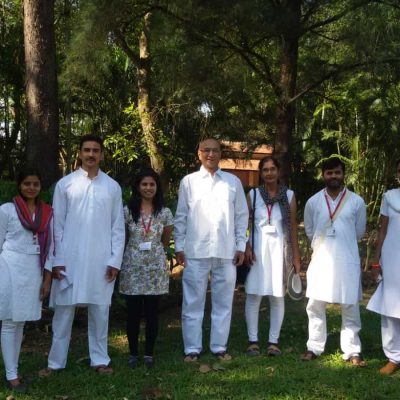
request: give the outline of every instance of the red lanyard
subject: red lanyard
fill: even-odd
[[[146,238],[150,230],[150,229],[152,222],[152,217],[151,215],[148,223],[146,227],[145,222],[143,217],[142,210],[141,211],[141,218],[142,224],[144,231],[144,238]],[[152,212],[153,214],[153,211]]]
[[[333,219],[343,200],[346,194],[346,189],[345,188],[333,212],[332,214],[332,212],[326,191],[324,194],[325,198],[329,213],[330,221],[331,219],[331,224],[333,224]]]
[[[266,204],[267,211],[268,217],[268,225],[272,224],[271,223],[272,210],[273,208],[274,203],[270,204]]]

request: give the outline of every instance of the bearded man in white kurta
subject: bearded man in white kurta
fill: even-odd
[[[112,373],[107,348],[109,307],[116,277],[121,265],[125,239],[125,234],[121,190],[119,184],[98,169],[103,153],[103,141],[96,136],[88,135],[81,138],[79,157],[82,164],[81,168],[60,180],[56,186],[53,199],[56,252],[53,269],[54,279],[50,299],[50,305],[55,311],[53,319],[53,340],[48,359],[48,371],[63,369],[66,365],[72,325],[76,306],[88,306],[88,335],[90,359],[91,366],[99,373]]]
[[[365,232],[366,220],[366,213],[365,204],[361,197],[345,188],[344,184],[345,164],[338,158],[333,157],[325,161],[322,165],[322,174],[326,187],[308,200],[305,207],[304,218],[305,231],[311,242],[313,253],[307,273],[307,290],[306,295],[309,299],[307,310],[309,321],[309,338],[307,344],[307,350],[302,356],[302,361],[310,361],[323,353],[327,337],[325,308],[327,303],[337,303],[341,305],[342,313],[342,322],[340,340],[340,344],[344,360],[350,361],[353,365],[362,366],[366,365],[361,355],[361,343],[359,337],[361,326],[359,310],[359,302],[361,295],[361,275],[360,261],[357,242],[361,239]]]
[[[182,324],[185,358],[186,362],[197,361],[202,349],[202,326],[209,273],[211,276],[211,296],[212,300],[210,346],[211,352],[221,360],[230,360],[230,355],[226,352],[231,320],[233,297],[236,279],[236,266],[241,265],[243,261],[246,242],[246,232],[248,220],[248,209],[242,185],[239,179],[232,174],[222,171],[218,167],[221,156],[220,143],[214,139],[207,139],[200,142],[198,155],[202,165],[200,170],[184,177],[180,185],[178,202],[175,219],[175,246],[177,261],[185,266],[182,283],[183,287]]]

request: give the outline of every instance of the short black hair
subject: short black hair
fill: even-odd
[[[338,157],[330,157],[322,162],[321,165],[321,169],[323,174],[326,170],[330,170],[336,168],[340,166],[342,167],[343,173],[345,173],[345,163]]]
[[[24,166],[18,172],[16,181],[17,189],[18,194],[21,195],[20,187],[21,183],[25,180],[26,177],[31,176],[36,176],[39,180],[42,185],[42,178],[40,172],[37,167],[31,166]]]
[[[80,139],[79,145],[79,149],[82,150],[83,144],[86,142],[90,141],[97,142],[100,146],[101,151],[103,151],[104,147],[104,143],[102,138],[96,135],[90,134],[89,134],[82,136]]]

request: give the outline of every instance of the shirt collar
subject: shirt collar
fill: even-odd
[[[332,198],[328,193],[326,189],[325,187],[324,189],[324,193],[330,200],[334,202],[341,198],[341,197],[347,189],[344,185],[342,191],[340,191],[335,199],[332,199]]]
[[[202,166],[201,166],[199,171],[202,177],[204,177],[211,176],[210,172],[209,172]],[[217,175],[220,177],[222,176],[222,171],[219,167],[214,174]]]
[[[86,171],[81,167],[79,167],[79,169],[77,171],[80,175],[88,178],[89,180],[88,176],[88,172]],[[98,178],[101,172],[101,170],[99,169],[97,174],[94,178],[90,179],[93,180]]]

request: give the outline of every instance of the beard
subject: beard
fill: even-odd
[[[342,187],[344,182],[342,179],[330,179],[325,181],[326,187],[329,189],[334,190],[338,189]]]

